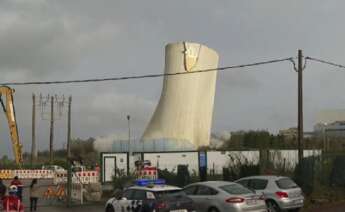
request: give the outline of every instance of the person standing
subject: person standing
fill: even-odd
[[[0,179],[0,202],[1,200],[5,195],[6,193],[6,189],[7,190],[5,185],[3,183],[2,179]]]
[[[17,195],[18,190],[17,186],[13,185],[12,184],[9,188],[8,195],[4,196],[3,199],[3,206],[4,212],[24,212],[24,206],[23,204]]]
[[[37,209],[37,204],[39,196],[39,189],[37,185],[37,179],[33,179],[30,186],[30,211],[33,212],[31,211],[36,211]]]
[[[18,176],[15,176],[13,180],[12,180],[10,185],[12,186],[13,185],[17,187],[17,195],[21,201],[22,199],[22,195],[23,185],[21,181],[19,180]]]

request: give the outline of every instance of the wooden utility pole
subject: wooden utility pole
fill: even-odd
[[[298,74],[298,136],[297,134],[298,142],[298,161],[300,164],[303,158],[303,147],[302,149],[303,141],[303,75],[302,73],[304,68],[303,67],[303,55],[302,50],[298,50],[298,66],[297,70]]]
[[[71,110],[72,97],[70,95],[68,102],[68,112],[67,127],[68,125],[67,134],[67,162],[68,166],[67,181],[67,206],[70,207],[71,205],[71,199],[72,181],[72,175],[71,152],[70,148],[71,148]]]
[[[131,141],[131,137],[130,122],[130,115],[127,115],[128,125],[128,151],[130,156],[132,156],[132,150]]]
[[[127,167],[127,171],[128,175],[130,173],[131,165],[132,152],[131,139],[130,121],[130,115],[127,115],[128,125],[128,151],[127,162],[128,160]]]
[[[49,145],[50,155],[50,164],[54,163],[53,162],[53,147],[54,131],[54,96],[52,96],[51,99],[51,112],[50,116],[51,114],[50,125],[50,141]]]
[[[33,94],[32,97],[33,102],[32,111],[32,138],[31,155],[31,164],[33,165],[37,160],[37,154],[36,139],[35,125],[36,115],[36,107],[35,94]]]

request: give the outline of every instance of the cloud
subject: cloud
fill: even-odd
[[[243,72],[239,71],[231,72],[223,74],[224,73],[219,73],[217,83],[225,87],[230,88],[244,90],[254,90],[259,88],[261,84],[260,81],[255,78],[252,73],[247,73]]]
[[[113,145],[114,141],[124,141],[128,140],[128,136],[123,135],[111,134],[109,135],[96,137],[94,144],[94,147],[97,151],[102,152],[108,152],[113,149]]]
[[[9,71],[20,72],[37,76],[48,73],[53,70],[65,70],[74,66],[77,64],[79,56],[79,48],[72,31],[61,21],[48,19],[48,20],[32,18],[32,19],[21,16],[17,16],[12,18],[6,18],[5,15],[0,15],[0,25],[4,26],[0,31],[0,69],[8,72]]]
[[[344,19],[342,8],[344,1],[338,0],[333,4],[320,0],[306,1],[292,0],[288,2],[269,0],[264,2],[234,1],[225,0],[214,2],[198,0],[164,2],[155,0],[139,1],[106,1],[82,0],[68,1],[32,0],[2,0],[0,4],[0,65],[1,81],[53,80],[135,75],[163,72],[164,60],[164,46],[170,42],[188,40],[203,43],[217,51],[220,56],[220,66],[248,63],[277,58],[295,56],[298,48],[302,48],[307,56],[319,57],[340,63],[344,59],[345,51],[339,43],[343,42],[345,31],[340,20]],[[31,93],[35,93],[72,95],[72,137],[97,136],[122,133],[128,131],[126,115],[130,113],[133,130],[138,137],[145,128],[159,99],[162,83],[162,78],[77,85],[15,87],[15,102],[20,131],[25,148],[29,149],[31,137]],[[228,131],[236,129],[256,129],[265,128],[276,130],[296,124],[296,75],[290,64],[286,63],[239,69],[218,74],[213,127],[214,132]],[[313,124],[313,116],[322,108],[343,108],[345,101],[341,92],[344,88],[343,71],[336,74],[326,70],[335,70],[327,66],[308,62],[305,74],[305,100],[311,99],[305,102],[305,129],[310,128]],[[41,122],[37,137],[41,140],[40,147],[45,147],[49,138],[49,123]],[[1,140],[5,140],[4,147],[10,147],[5,119],[1,119]],[[57,137],[64,143],[66,133],[58,131],[66,128],[66,122],[56,122]],[[1,153],[11,148],[2,148]]]
[[[3,4],[4,8],[0,10],[0,71],[3,73],[17,72],[30,77],[30,79],[48,76],[54,73],[64,73],[76,70],[87,53],[110,43],[119,31],[119,27],[114,23],[102,23],[96,26],[85,28],[85,20],[72,15],[58,15],[59,10],[52,4],[42,1],[37,2],[30,4],[24,1],[14,1],[14,2]]]
[[[91,108],[97,111],[102,111],[103,113],[108,112],[115,115],[120,116],[125,116],[128,114],[132,116],[136,120],[146,120],[147,116],[147,112],[153,109],[155,105],[154,102],[134,94],[130,94],[108,93],[104,93],[106,94],[99,95],[94,98],[91,104]],[[145,118],[142,118],[144,114]]]

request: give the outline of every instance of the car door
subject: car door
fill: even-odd
[[[198,211],[208,211],[208,209],[212,206],[217,206],[218,204],[217,196],[216,196],[218,192],[212,188],[209,187],[204,185],[199,185],[194,196],[195,200],[196,199]]]
[[[198,212],[200,209],[198,208],[200,201],[196,196],[196,192],[198,187],[197,185],[191,185],[193,186],[189,186],[183,189],[184,193],[185,192],[187,196],[193,200],[195,207],[195,208]]]
[[[133,200],[133,196],[135,191],[132,189],[128,189],[124,191],[119,200],[117,200],[115,204],[113,204],[115,211],[127,211],[132,200]]]
[[[146,191],[144,190],[135,189],[134,192],[132,200],[130,203],[130,207],[132,211],[137,211],[137,209],[141,207],[143,203],[146,199]]]

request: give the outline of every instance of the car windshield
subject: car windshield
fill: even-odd
[[[237,195],[242,194],[248,194],[253,193],[252,191],[246,188],[241,185],[237,184],[230,184],[228,185],[220,186],[219,188],[228,193],[231,194]]]
[[[155,192],[155,196],[158,198],[167,197],[185,196],[187,194],[183,193],[185,192],[179,189],[175,189],[177,190],[171,190],[159,191]]]
[[[283,178],[276,181],[277,186],[281,189],[287,189],[296,188],[298,187],[296,183],[289,178]]]

